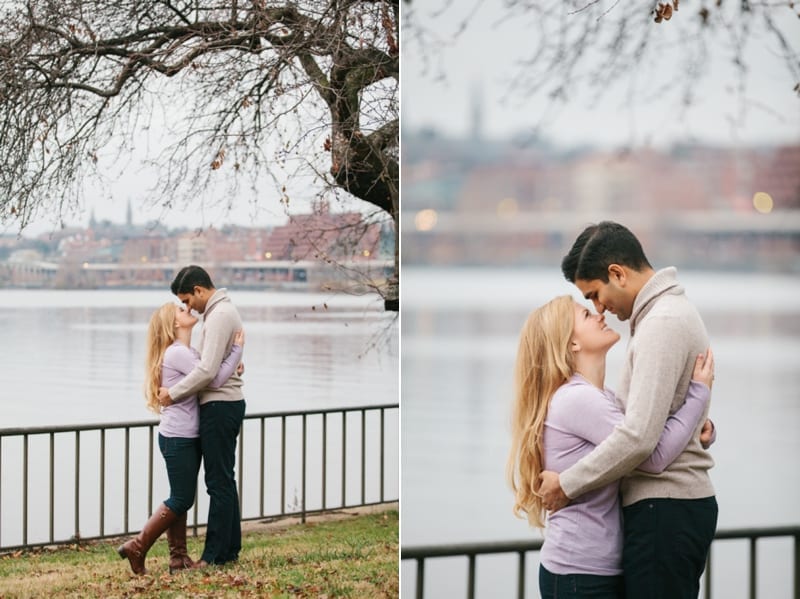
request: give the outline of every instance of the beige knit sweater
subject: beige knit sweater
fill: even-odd
[[[203,318],[203,325],[199,347],[200,361],[188,375],[169,389],[170,396],[175,402],[195,393],[199,393],[199,401],[200,405],[213,401],[237,401],[243,399],[242,378],[235,373],[220,387],[215,389],[207,388],[216,375],[224,358],[229,354],[232,346],[234,333],[242,328],[242,322],[239,313],[228,297],[225,288],[216,290],[207,303]]]
[[[657,443],[668,416],[683,403],[689,384],[697,355],[706,351],[709,344],[707,333],[697,310],[688,300],[676,277],[676,268],[670,267],[658,271],[641,289],[635,300],[630,320],[631,334],[621,380],[617,393],[625,411],[625,420],[609,436],[588,455],[559,475],[564,493],[573,498],[623,477],[621,489],[624,506],[648,498],[668,498],[695,499],[715,495],[708,472],[714,461],[698,440],[704,417],[698,424],[696,433],[680,456],[661,474],[650,474],[633,469],[651,454]]]

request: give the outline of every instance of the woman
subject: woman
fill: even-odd
[[[157,508],[140,533],[117,549],[121,558],[127,558],[134,574],[145,574],[144,560],[148,550],[163,532],[167,532],[170,555],[169,572],[194,566],[186,551],[186,512],[194,504],[197,478],[201,459],[198,404],[196,394],[162,409],[158,402],[158,391],[161,386],[172,386],[189,373],[199,361],[200,356],[190,345],[192,329],[198,320],[182,305],[167,303],[153,314],[148,327],[145,394],[147,408],[161,415],[159,427],[159,447],[166,463],[171,495]],[[244,341],[243,331],[237,331],[230,353],[221,364],[218,374],[209,386],[215,388],[221,386],[235,371],[241,359]]]
[[[540,472],[547,470],[560,472],[575,463],[603,440],[624,417],[613,393],[604,386],[606,353],[621,337],[605,325],[603,314],[594,314],[567,295],[555,299],[532,313],[523,327],[516,362],[516,386],[512,417],[512,447],[508,465],[508,477],[515,494],[514,514],[524,513],[532,525],[543,528],[545,511],[536,491]],[[565,508],[549,516],[547,532],[540,556],[540,591],[543,599],[559,597],[598,597],[615,599],[623,597],[621,508],[618,493],[620,483],[616,482],[580,496]],[[656,450],[638,469],[659,474],[681,453],[696,430],[710,398],[710,384],[713,377],[713,356],[709,349],[708,356],[698,356],[692,380],[683,406],[669,417]]]

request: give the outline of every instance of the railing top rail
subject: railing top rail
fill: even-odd
[[[746,538],[773,537],[793,536],[800,537],[800,525],[787,525],[783,526],[756,528],[748,528],[726,529],[717,531],[715,535],[715,540],[737,539]]]
[[[416,559],[424,557],[444,557],[466,555],[498,553],[514,553],[522,551],[532,551],[539,550],[544,542],[541,538],[533,540],[482,542],[423,546],[401,547],[401,559]]]
[[[499,553],[513,553],[523,551],[539,550],[543,543],[543,539],[534,539],[530,540],[481,542],[401,547],[401,559],[416,559],[434,557],[444,557]],[[715,535],[715,540],[746,539],[770,537],[792,537],[800,538],[800,525],[779,526],[758,528],[743,528],[718,530]]]
[[[26,434],[31,435],[52,433],[130,428],[150,427],[160,423],[156,418],[151,420],[105,423],[93,423],[77,425],[67,425],[5,428],[0,429],[0,438],[6,436],[17,436]],[[388,404],[379,404],[305,410],[294,410],[245,414],[244,420],[254,419],[328,414],[333,413],[341,413],[399,408],[398,402]]]

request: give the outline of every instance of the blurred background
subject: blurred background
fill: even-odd
[[[402,456],[401,546],[529,539],[541,534],[511,514],[512,496],[503,476],[508,450],[513,367],[519,331],[529,311],[564,292],[583,299],[560,273],[560,260],[586,225],[603,220],[621,221],[639,237],[654,268],[677,265],[680,280],[703,315],[715,351],[717,368],[711,415],[720,430],[711,473],[720,507],[719,529],[800,524],[800,392],[800,150],[800,78],[797,43],[800,27],[796,6],[749,2],[681,5],[667,21],[648,10],[637,14],[613,2],[435,3],[404,3],[402,82],[402,342],[401,346]],[[758,597],[791,598],[794,550],[790,539],[758,541]],[[714,543],[713,597],[748,597],[747,540]],[[476,597],[515,597],[517,564],[514,554],[477,559]],[[467,585],[467,558],[426,560],[424,597],[465,596]],[[615,389],[628,337],[627,324],[607,319],[623,338],[609,354],[607,384]],[[410,560],[401,565],[402,596],[412,596],[417,566]],[[537,597],[537,560],[527,560],[528,597]]]

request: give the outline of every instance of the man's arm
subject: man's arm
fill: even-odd
[[[204,323],[204,341],[200,360],[193,370],[179,382],[169,388],[169,396],[174,401],[196,393],[205,388],[213,381],[219,370],[229,344],[235,332],[235,324],[221,314],[215,313]]]
[[[675,391],[685,371],[688,355],[682,325],[669,318],[659,317],[657,322],[650,322],[638,331],[631,380],[624,421],[599,445],[590,453],[559,475],[560,489],[567,498],[573,498],[618,479],[633,470],[651,454],[657,443],[666,421]],[[548,488],[542,487],[543,494],[551,492]],[[546,498],[545,505],[554,504]]]

